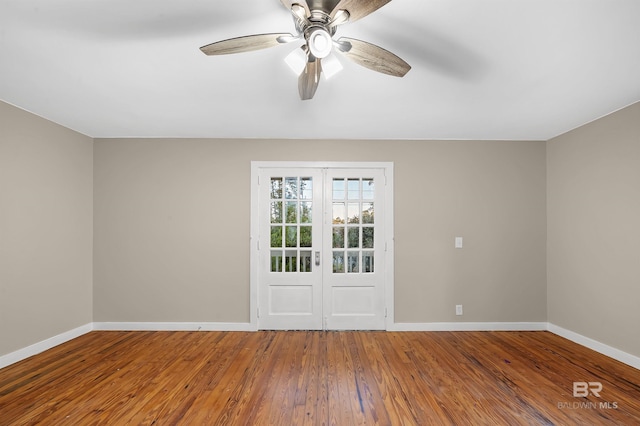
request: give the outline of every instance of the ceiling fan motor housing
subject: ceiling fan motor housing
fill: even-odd
[[[296,23],[300,25],[297,29],[305,38],[310,53],[317,58],[324,58],[330,54],[333,42],[332,37],[336,31],[336,27],[329,24],[331,19],[330,15],[320,10],[312,10],[309,17],[304,21]]]

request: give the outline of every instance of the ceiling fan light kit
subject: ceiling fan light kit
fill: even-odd
[[[304,69],[306,65],[307,61],[307,55],[304,48],[294,49],[290,54],[285,57],[285,62],[298,77]]]
[[[412,68],[405,61],[392,53],[376,45],[363,41],[344,37],[334,40],[333,38],[339,25],[360,19],[379,9],[391,0],[312,0],[310,8],[306,0],[280,1],[292,14],[297,35],[285,33],[257,34],[219,41],[200,47],[201,51],[208,55],[219,55],[245,52],[263,49],[304,39],[304,44],[286,57],[285,61],[294,72],[299,75],[298,87],[301,100],[313,99],[322,73],[327,79],[342,69],[342,64],[331,54],[334,50],[356,63],[369,69],[389,75],[402,77]]]
[[[327,57],[331,53],[332,47],[332,39],[330,34],[323,28],[314,28],[310,33],[307,42],[309,49],[310,53],[314,56],[319,59],[323,59]]]
[[[331,77],[335,75],[343,69],[342,65],[335,55],[331,54],[325,58],[322,63],[322,72],[327,80],[331,78]]]

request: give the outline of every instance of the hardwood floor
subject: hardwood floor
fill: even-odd
[[[491,424],[597,424],[640,425],[640,371],[547,332],[134,332],[92,332],[36,356],[0,370],[0,425],[44,424],[49,425],[119,424],[144,425],[206,424],[277,425],[364,424],[399,425],[453,424],[466,425]],[[573,382],[601,382],[600,396],[573,397]]]

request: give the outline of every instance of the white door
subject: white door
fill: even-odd
[[[317,169],[295,169],[262,169],[259,178],[259,190],[260,198],[258,295],[259,301],[259,329],[322,329],[322,271],[321,267],[322,227],[322,171]]]
[[[376,330],[385,329],[384,242],[384,190],[384,175],[381,169],[364,170],[328,169],[325,175],[325,207],[328,216],[323,230],[324,242],[323,258],[325,259],[323,270],[323,309],[326,329]]]
[[[383,168],[369,168],[263,167],[258,170],[258,195],[257,212],[258,218],[257,266],[258,329],[331,329],[370,330],[386,328],[385,265],[385,174]]]

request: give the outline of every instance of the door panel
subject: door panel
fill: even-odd
[[[273,315],[289,315],[293,314],[304,315],[308,315],[313,314],[313,287],[309,285],[305,286],[301,285],[285,286],[287,285],[271,285],[269,288],[269,312]]]
[[[316,266],[315,253],[320,254],[322,242],[322,171],[315,169],[263,169],[259,175],[260,189],[260,246],[258,279],[259,315],[259,327],[263,329],[322,329],[322,272],[320,267]]]
[[[260,329],[385,329],[384,246],[384,169],[300,168],[262,168],[259,173],[259,221],[258,325]]]
[[[325,258],[331,259],[331,263],[327,262],[323,270],[324,301],[323,312],[327,329],[362,329],[373,330],[385,328],[385,297],[383,261],[384,251],[384,190],[384,172],[380,169],[328,169],[325,175],[325,206],[331,206],[324,230],[325,242]]]

